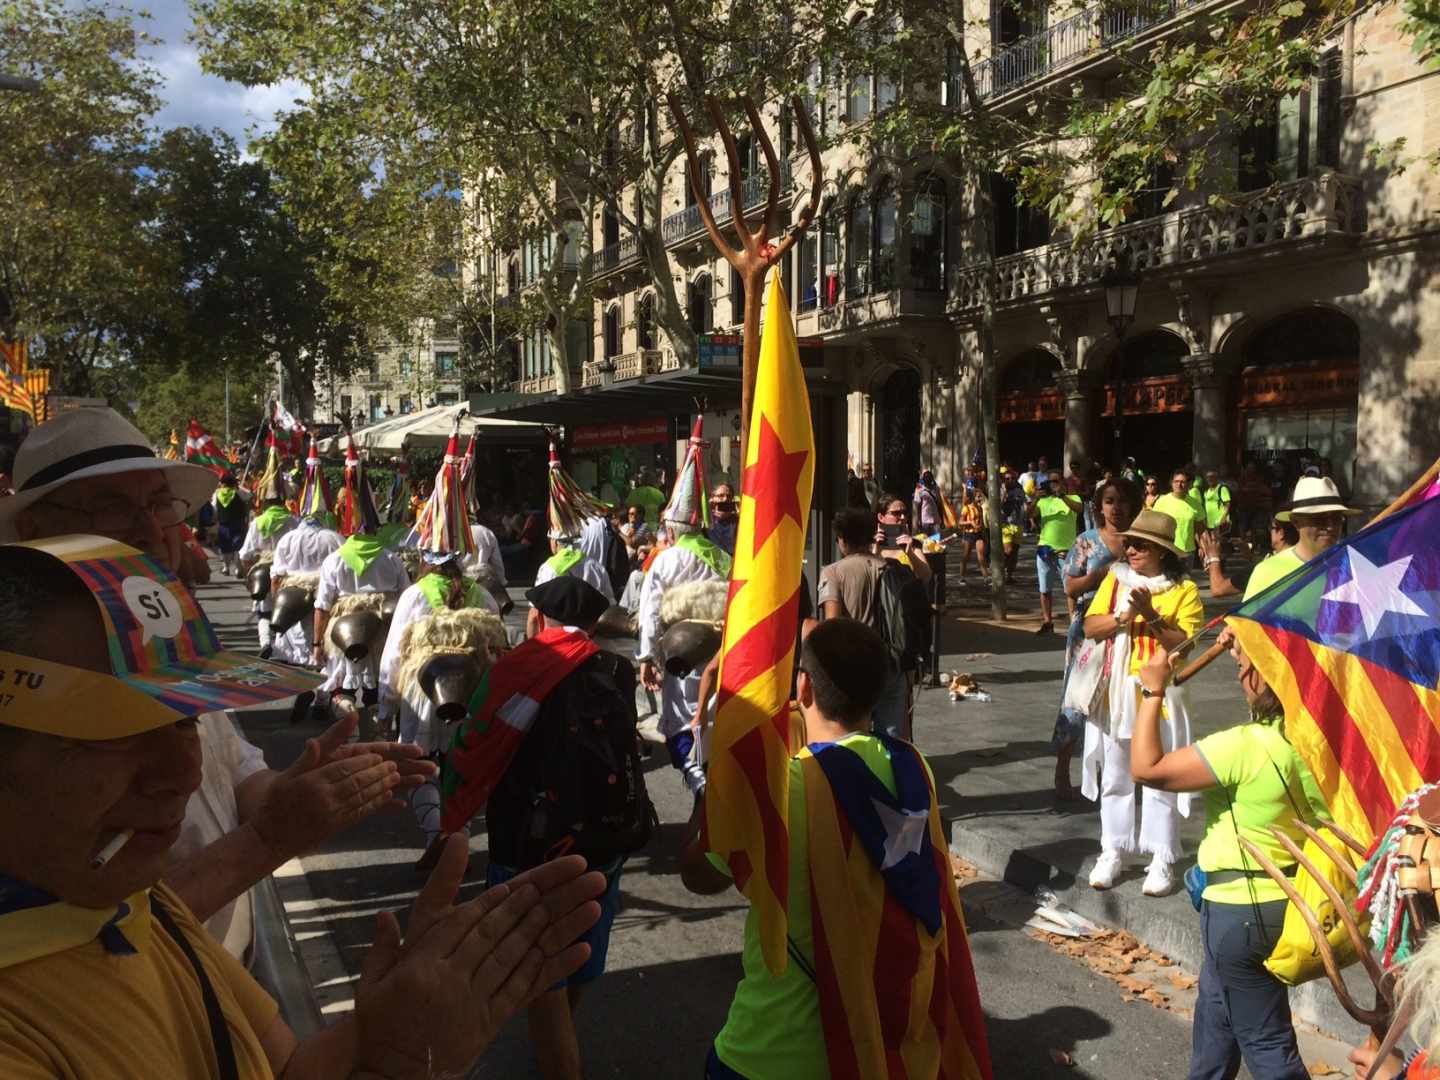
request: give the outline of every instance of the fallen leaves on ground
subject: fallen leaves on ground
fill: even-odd
[[[1046,942],[1056,951],[1080,960],[1094,971],[1109,978],[1121,988],[1123,1002],[1144,1001],[1160,1008],[1172,1008],[1170,996],[1159,989],[1147,976],[1157,968],[1170,968],[1176,966],[1174,961],[1144,945],[1129,932],[1121,930],[1106,930],[1095,936],[1073,939],[1041,931],[1034,931],[1034,935]],[[1177,989],[1187,989],[1195,984],[1195,977],[1176,970],[1167,972],[1167,977]]]
[[[1322,1060],[1323,1061],[1317,1061],[1308,1066],[1308,1071],[1311,1076],[1321,1077],[1342,1075],[1342,1070],[1334,1067]]]
[[[950,857],[952,873],[958,885],[971,880],[978,878],[979,874],[978,868],[951,851]]]
[[[1177,969],[1178,970],[1168,972],[1167,977],[1173,986],[1179,990],[1187,990],[1196,986],[1198,981],[1197,977]]]

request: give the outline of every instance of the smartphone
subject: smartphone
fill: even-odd
[[[887,550],[899,548],[898,538],[910,534],[908,524],[882,523],[881,528],[884,534],[884,542],[881,547]]]

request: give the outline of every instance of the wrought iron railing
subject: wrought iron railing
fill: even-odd
[[[704,230],[699,205],[691,205],[666,217],[662,223],[662,235],[668,247]],[[741,184],[745,211],[764,205],[768,197],[769,174],[762,170],[754,173]],[[712,194],[708,200],[717,225],[727,222],[733,217],[732,197],[727,183],[722,189]],[[788,162],[782,160],[780,182],[782,193],[789,191],[792,185],[791,169]]]
[[[1111,265],[1126,265],[1139,272],[1154,271],[1220,256],[1328,236],[1357,236],[1366,230],[1361,184],[1357,178],[1329,172],[1236,197],[1232,204],[1209,205],[1166,214],[1101,232],[1078,245],[1063,241],[996,259],[993,265],[993,300],[998,304],[1020,302],[1067,288],[1095,284]],[[956,268],[951,281],[950,310],[976,309],[983,300],[984,267],[973,263]]]

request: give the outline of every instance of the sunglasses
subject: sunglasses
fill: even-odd
[[[903,519],[906,515],[906,511],[902,508],[891,508],[882,512],[881,516],[885,516],[899,518]]]
[[[1124,541],[1126,550],[1132,550],[1142,553],[1149,551],[1154,550],[1154,545],[1144,541],[1128,538]]]

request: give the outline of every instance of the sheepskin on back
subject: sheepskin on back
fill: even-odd
[[[424,697],[418,686],[418,674],[432,657],[445,654],[476,654],[484,667],[488,668],[496,656],[508,646],[508,639],[502,619],[484,609],[467,608],[435,612],[404,627],[399,645],[400,663],[395,676],[395,690],[405,698]]]
[[[681,621],[694,620],[719,625],[724,619],[729,586],[727,581],[708,580],[680,584],[664,590],[661,599],[661,618],[662,630]]]

